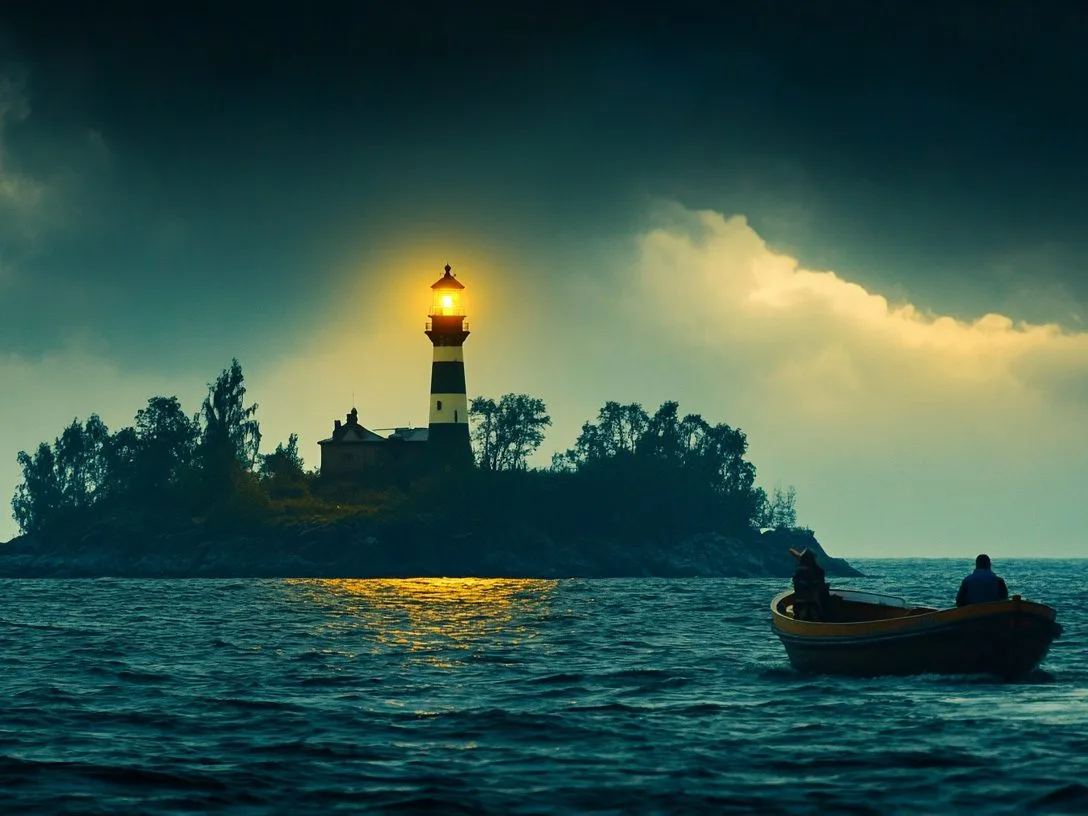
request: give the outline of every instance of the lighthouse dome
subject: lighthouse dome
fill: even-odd
[[[451,267],[448,263],[444,268],[445,275],[437,281],[431,285],[431,289],[464,289],[465,287],[453,276]]]

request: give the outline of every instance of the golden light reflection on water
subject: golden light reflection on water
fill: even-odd
[[[336,637],[341,643],[345,635],[357,634],[357,651],[376,653],[401,650],[425,662],[449,667],[459,660],[449,650],[513,649],[537,635],[541,619],[549,614],[551,596],[558,582],[553,580],[456,578],[420,578],[416,579],[292,579],[285,582],[297,599],[324,610],[324,620],[313,634]]]

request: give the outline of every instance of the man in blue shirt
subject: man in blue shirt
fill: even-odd
[[[993,573],[989,556],[985,554],[981,554],[976,557],[974,571],[963,579],[956,598],[956,606],[964,606],[969,604],[990,602],[1004,600],[1008,598],[1007,586],[1004,580]]]

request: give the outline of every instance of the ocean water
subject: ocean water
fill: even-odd
[[[1088,655],[1086,651],[1088,561],[1011,560],[994,564],[1013,592],[1054,605],[1066,630],[1036,675],[1017,685],[976,677],[845,679],[796,675],[770,627],[768,606],[780,580],[0,580],[0,814],[333,813],[544,813],[977,814],[1088,813]],[[868,578],[835,580],[833,585],[892,592],[922,603],[948,604],[969,565],[961,561],[858,561]]]

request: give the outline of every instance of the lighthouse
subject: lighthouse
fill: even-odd
[[[431,286],[433,293],[432,307],[428,316],[425,333],[434,345],[430,392],[428,447],[438,463],[453,467],[470,467],[473,461],[468,422],[468,405],[464,367],[463,346],[469,334],[462,298],[464,287],[452,274],[449,264],[444,267],[445,274]]]

